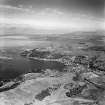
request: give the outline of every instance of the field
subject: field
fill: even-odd
[[[105,103],[105,35],[104,37],[105,32],[103,31],[80,32],[80,31],[63,34],[65,33],[59,34],[37,34],[33,32],[32,33],[28,32],[20,31],[13,29],[16,31],[9,32],[5,32],[5,36],[1,34],[0,37],[0,99],[1,105],[104,105]]]

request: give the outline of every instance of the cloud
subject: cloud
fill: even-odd
[[[45,8],[44,10],[40,11],[39,12],[37,15],[42,16],[61,16],[65,14],[61,11],[56,9],[50,8]]]
[[[0,13],[2,9],[4,13],[7,12],[9,13],[10,10],[12,14],[12,11],[14,15],[16,11],[16,15],[17,13],[22,14],[23,12],[23,14],[27,13],[28,14],[39,16],[55,16],[55,17],[59,16],[63,16],[65,14],[63,12],[57,9],[50,8],[46,8],[42,10],[38,11],[35,11],[32,6],[30,6],[26,8],[22,5],[18,5],[18,7],[16,7],[8,5],[0,5],[0,10],[1,8]]]
[[[2,20],[5,16],[5,21],[3,21],[3,22],[11,24],[16,24],[21,26],[20,24],[26,25],[27,23],[27,26],[31,26],[37,28],[35,27],[50,29],[54,29],[52,28],[57,29],[57,28],[60,29],[93,29],[98,27],[99,28],[101,24],[99,19],[98,21],[97,17],[95,20],[95,18],[90,16],[90,15],[81,14],[77,14],[75,15],[74,13],[68,14],[65,12],[60,11],[62,10],[51,8],[46,8],[42,10],[38,11],[36,11],[32,9],[23,7],[22,5],[18,7],[15,7],[7,5],[0,5],[0,17],[2,16],[1,14],[1,10],[4,16],[4,14],[6,15],[2,18],[0,20],[2,23]],[[105,28],[105,23],[104,26]]]
[[[0,5],[0,9],[6,10],[4,9],[6,9],[8,13],[9,10],[14,11],[24,12],[22,13],[26,12],[31,12],[29,13],[34,12],[32,10],[27,8],[23,8],[22,4],[21,6],[20,4],[19,7],[16,7],[8,5]]]

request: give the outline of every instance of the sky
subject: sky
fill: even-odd
[[[104,29],[105,27],[105,4],[104,0],[0,0],[0,22],[4,23],[13,24],[23,24],[36,28],[40,29],[55,30],[70,30],[68,31],[77,30],[88,30]]]

